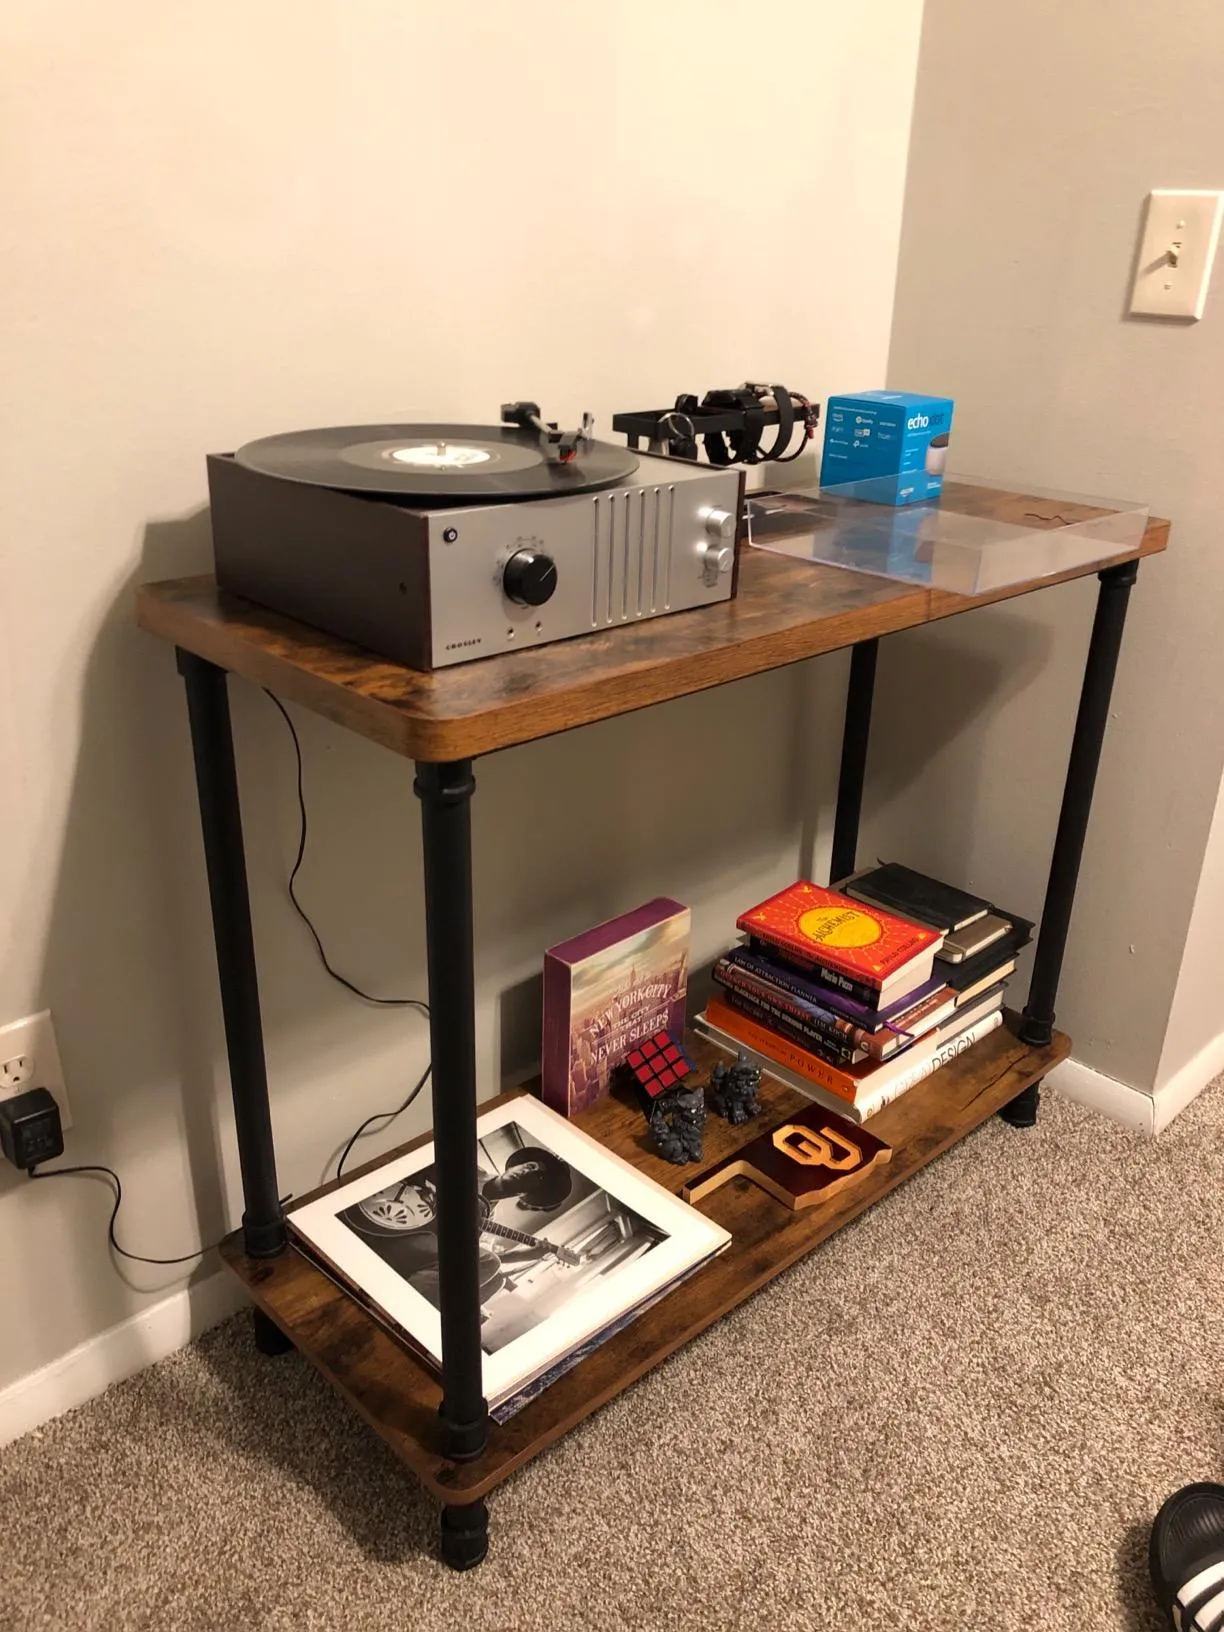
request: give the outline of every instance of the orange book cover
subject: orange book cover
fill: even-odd
[[[797,882],[740,916],[738,928],[802,959],[808,959],[877,988],[922,953],[943,941],[940,933],[808,881]]]
[[[842,1099],[854,1103],[864,1081],[877,1062],[864,1062],[858,1066],[840,1067],[822,1059],[718,998],[710,997],[705,1010],[708,1021],[747,1046]]]

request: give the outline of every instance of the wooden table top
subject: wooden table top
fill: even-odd
[[[429,673],[417,672],[217,589],[210,576],[146,584],[138,592],[138,619],[142,628],[416,761],[437,762],[474,757],[766,671],[879,636],[1096,572],[1093,563],[977,596],[953,594],[744,547],[741,558],[738,595],[731,601]],[[1031,514],[1035,500],[1027,496],[989,490],[989,513],[1005,520]],[[1137,549],[1106,564],[1156,553],[1167,547],[1169,522],[1152,518]]]

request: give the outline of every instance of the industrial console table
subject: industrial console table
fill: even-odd
[[[1133,554],[983,595],[963,596],[744,549],[737,598],[729,602],[430,674],[416,673],[221,592],[205,577],[146,585],[138,592],[140,625],[175,645],[187,695],[244,1196],[242,1228],[226,1239],[221,1254],[255,1301],[255,1341],[268,1354],[294,1345],[330,1380],[441,1504],[441,1556],[456,1569],[480,1563],[488,1547],[487,1492],[549,1444],[997,1111],[1020,1127],[1036,1120],[1039,1081],[1069,1052],[1070,1039],[1053,1029],[1054,1004],[1128,599],[1140,557],[1165,549],[1169,523],[1151,519]],[[834,879],[854,870],[878,642],[891,633],[1097,571],[1100,586],[1025,1012],[882,1111],[871,1126],[893,1146],[893,1159],[825,1207],[794,1213],[742,1179],[730,1183],[702,1204],[733,1236],[725,1252],[588,1356],[502,1425],[490,1422],[482,1392],[477,1218],[476,1083],[470,811],[476,757],[846,647],[853,647],[830,869]],[[442,1364],[439,1378],[290,1243],[279,1198],[227,688],[228,670],[413,760],[422,813],[441,1295]],[[640,1113],[614,1093],[581,1117],[581,1127],[674,1191],[682,1176],[650,1151]],[[755,1132],[711,1119],[706,1161],[727,1156]],[[781,1118],[805,1103],[790,1088],[766,1078],[762,1098],[766,1114]],[[1024,495],[987,491],[978,502],[1000,520],[1032,511]],[[712,1056],[708,1044],[689,1037],[698,1064]]]

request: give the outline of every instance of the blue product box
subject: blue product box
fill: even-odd
[[[845,491],[849,496],[883,504],[902,505],[936,500],[942,489],[954,408],[952,399],[899,392],[873,391],[830,397],[826,411],[820,486]]]

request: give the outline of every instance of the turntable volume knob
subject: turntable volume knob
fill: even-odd
[[[505,564],[503,575],[503,591],[509,599],[522,606],[541,606],[551,598],[557,586],[557,571],[555,561],[548,555],[538,550],[525,548],[516,551]]]
[[[706,532],[712,538],[727,543],[734,542],[737,526],[737,519],[734,513],[722,508],[708,508],[702,514]]]

